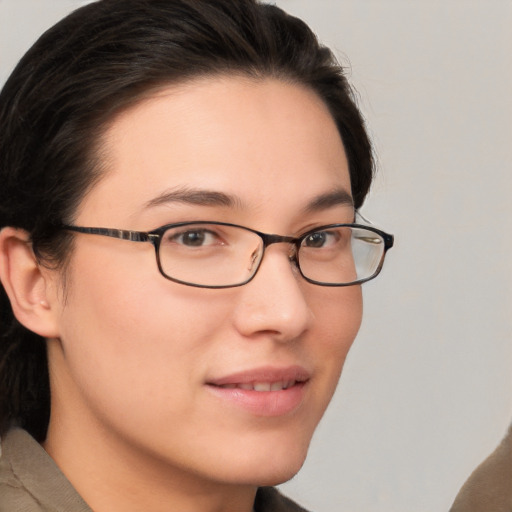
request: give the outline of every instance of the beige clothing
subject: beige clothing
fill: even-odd
[[[53,460],[39,444],[26,432],[20,429],[12,429],[2,439],[0,450],[0,512],[92,512],[90,508],[83,500],[59,469]],[[267,487],[258,489],[255,504],[255,512],[308,512],[282,495],[275,488]]]

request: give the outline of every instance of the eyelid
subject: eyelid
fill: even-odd
[[[171,231],[172,236],[178,236],[183,235],[187,233],[193,232],[197,232],[209,234],[216,236],[220,235],[222,230],[222,226],[216,226],[214,225],[210,228],[208,224],[196,224],[192,223],[192,224],[174,226],[170,225],[163,226],[167,231]]]
[[[312,234],[316,232],[328,231],[332,230],[331,226],[342,224],[350,225],[354,222],[346,222],[334,221],[336,222],[324,223],[320,224],[316,226],[314,225],[305,229],[302,229],[296,236],[296,238],[302,238],[308,235]]]
[[[215,221],[193,221],[178,225],[168,224],[161,227],[168,238],[173,239],[182,237],[188,233],[201,233],[206,237],[211,238],[211,243],[207,243],[208,246],[217,245],[226,245],[231,241],[229,230],[226,230],[224,224],[216,224]]]

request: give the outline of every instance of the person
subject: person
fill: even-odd
[[[305,459],[311,437],[335,390],[346,355],[358,331],[362,313],[361,284],[378,275],[394,237],[362,221],[357,213],[368,193],[374,170],[371,145],[344,70],[304,23],[276,7],[251,0],[101,0],[79,8],[40,37],[14,70],[0,94],[0,274],[1,284],[0,403],[0,510],[125,511],[303,511],[272,487],[295,476]]]
[[[512,489],[510,484],[512,479],[512,425],[510,425],[505,436],[496,448],[471,474],[458,493],[449,512],[484,512],[488,511],[499,512],[512,512]]]

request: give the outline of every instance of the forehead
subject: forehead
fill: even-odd
[[[118,221],[144,213],[144,207],[167,190],[178,189],[205,189],[223,192],[239,199],[238,204],[253,210],[263,209],[276,202],[307,202],[312,197],[340,188],[350,192],[350,181],[344,148],[332,117],[322,100],[313,92],[301,86],[270,79],[258,80],[241,77],[220,77],[199,80],[162,89],[118,116],[105,133],[102,152],[106,157],[106,175],[84,200],[80,213],[90,218],[104,213],[105,206],[109,204],[111,214],[117,213]]]

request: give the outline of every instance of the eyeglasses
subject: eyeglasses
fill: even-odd
[[[169,224],[148,232],[64,225],[64,229],[81,233],[105,236],[136,242],[149,242],[154,244],[158,269],[165,278],[186,285],[205,288],[225,288],[241,286],[252,280],[261,265],[266,247],[276,243],[290,244],[289,258],[306,281],[320,286],[347,286],[362,283],[375,278],[381,270],[386,252],[393,246],[393,236],[373,227],[357,224],[331,224],[315,228],[297,237],[268,234],[230,223],[200,221]]]

